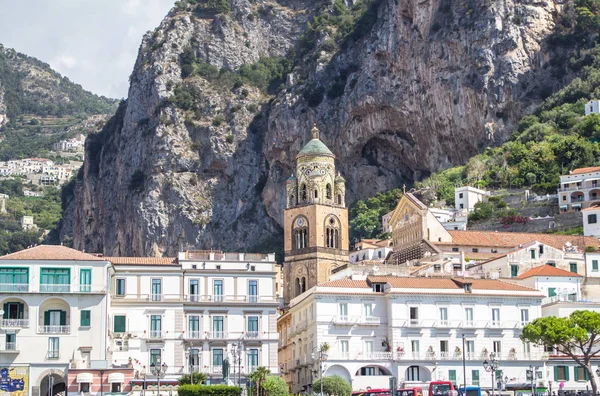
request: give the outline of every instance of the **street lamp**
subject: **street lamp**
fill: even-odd
[[[235,343],[232,344],[232,348],[233,368],[234,374],[233,378],[235,384],[235,381],[236,363],[238,366],[238,387],[242,386],[241,385],[241,363],[242,343],[240,342],[239,344]]]
[[[531,392],[532,396],[535,394],[535,381],[537,374],[537,370],[541,367],[537,366],[530,365],[529,367],[531,384]]]
[[[167,370],[168,367],[166,363],[161,363],[161,359],[157,358],[155,363],[152,363],[150,366],[151,374],[157,377],[158,393],[159,396],[160,396],[160,380],[161,376],[165,374]]]
[[[192,354],[193,348],[190,346],[186,352],[187,357],[189,366],[190,374],[190,382],[192,386],[193,384],[193,379],[194,381],[193,375],[195,371],[193,361],[193,354],[194,356],[193,352]]]
[[[323,345],[318,349],[315,347],[310,357],[314,360],[318,358],[319,362],[319,367],[320,389],[320,396],[324,395],[323,394],[323,385],[322,381],[323,367],[323,361],[327,360],[328,355],[326,350],[324,350]]]
[[[496,356],[494,352],[491,352],[489,358],[490,356],[490,360],[488,363],[488,360],[484,360],[483,365],[484,368],[486,372],[490,372],[491,374],[492,386],[491,384],[492,390],[492,396],[494,396],[494,389],[495,373],[499,366],[497,359],[496,361]]]

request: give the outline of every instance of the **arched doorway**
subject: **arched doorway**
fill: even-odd
[[[48,370],[41,374],[38,381],[40,390],[40,396],[66,396],[66,379],[64,373],[60,370]]]
[[[430,370],[423,366],[414,365],[408,367],[405,371],[404,382],[427,382],[431,381],[431,374]]]
[[[325,376],[330,376],[337,375],[343,378],[350,383],[352,383],[352,380],[350,372],[343,366],[339,365],[333,365],[329,367],[328,367],[324,375]]]

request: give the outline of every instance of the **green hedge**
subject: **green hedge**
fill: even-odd
[[[241,396],[241,387],[222,385],[181,385],[178,389],[178,395],[181,396]]]

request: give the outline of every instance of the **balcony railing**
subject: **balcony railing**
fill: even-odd
[[[2,344],[0,344],[0,352],[18,352],[19,350],[16,342],[6,342]]]
[[[380,323],[380,318],[375,316],[365,316],[360,319],[360,323],[364,325],[379,325]]]
[[[47,358],[50,359],[59,359],[60,355],[58,350],[50,350],[48,351],[47,352]]]
[[[57,293],[69,293],[71,290],[70,284],[40,284],[40,292]]]
[[[260,335],[261,334],[257,331],[247,331],[244,335],[245,338],[248,339],[258,339]]]
[[[0,284],[0,292],[28,292],[29,290],[29,285],[28,283],[24,283],[20,284],[21,283],[10,284],[2,283],[4,284]]]
[[[258,304],[263,303],[274,304],[278,304],[279,300],[274,296],[240,295],[202,295],[194,294],[190,295],[178,294],[135,294],[117,295],[113,293],[112,298],[114,298],[117,303],[121,301],[145,302],[149,301],[154,302],[177,302],[200,303],[206,303],[208,302],[220,304]]]
[[[162,331],[160,330],[150,330],[149,333],[149,338],[152,339],[159,339],[164,338],[163,335],[164,335]]]
[[[343,325],[341,326],[348,325],[353,325],[357,322],[358,318],[358,317],[351,316],[345,315],[338,315],[333,317],[332,322],[337,325]]]
[[[184,338],[193,339],[198,339],[203,338],[202,335],[203,335],[200,331],[196,330],[192,330],[194,331],[190,331],[185,334]]]
[[[69,334],[70,332],[70,326],[68,325],[60,325],[56,326],[54,325],[51,325],[47,326],[39,326],[38,329],[38,333],[45,334]]]
[[[212,339],[224,339],[228,338],[228,333],[223,331],[215,331],[207,333],[207,338]]]
[[[212,366],[211,368],[211,372],[217,374],[221,374],[223,372],[222,367],[223,369],[222,365],[218,365],[216,366]]]
[[[1,323],[1,327],[22,328],[30,327],[29,326],[29,319],[2,319]]]

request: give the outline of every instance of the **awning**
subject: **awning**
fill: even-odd
[[[77,383],[92,383],[93,381],[93,375],[90,373],[81,373],[77,375]]]
[[[560,183],[566,185],[568,184],[571,184],[581,182],[585,179],[576,179],[574,180],[568,180]]]
[[[587,178],[583,180],[587,181],[585,182],[590,181],[595,181],[600,180],[600,178]]]
[[[108,383],[123,383],[125,382],[124,375],[123,373],[110,373],[108,377]]]
[[[581,204],[577,203],[576,204],[572,204],[571,207],[574,208],[580,208],[581,206]]]
[[[560,209],[567,209],[568,207],[568,205],[560,205]]]

